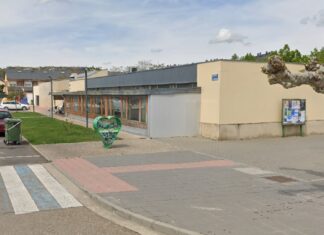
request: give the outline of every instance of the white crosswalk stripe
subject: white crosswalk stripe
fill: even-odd
[[[16,214],[24,214],[43,210],[78,207],[82,206],[63,186],[56,181],[42,165],[26,165],[24,166],[1,166],[0,169],[0,212],[4,213],[7,212],[13,212]]]
[[[43,166],[39,165],[29,165],[29,167],[34,173],[45,187],[47,189],[60,205],[62,208],[77,207],[82,206],[77,200],[60,185],[46,170]]]
[[[15,170],[14,167],[10,166],[0,167],[0,173],[2,177],[8,193],[12,206],[14,210],[15,214],[21,214],[33,212],[38,211],[38,209],[35,203],[22,182]]]

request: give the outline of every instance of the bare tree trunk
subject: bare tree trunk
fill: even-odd
[[[312,59],[310,63],[305,65],[305,72],[299,73],[291,73],[287,68],[284,61],[278,55],[270,57],[267,65],[262,67],[262,72],[268,75],[269,83],[272,84],[280,84],[286,88],[290,88],[298,86],[305,84],[310,85],[316,92],[320,93],[324,93],[324,66],[319,64],[316,59]]]

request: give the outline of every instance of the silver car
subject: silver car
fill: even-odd
[[[1,102],[0,105],[0,109],[13,110],[27,110],[29,109],[29,105],[23,104],[19,103],[21,102],[13,101],[4,101],[6,102]]]

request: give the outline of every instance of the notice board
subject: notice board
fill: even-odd
[[[306,100],[304,99],[283,99],[282,102],[282,125],[304,125],[306,121]]]

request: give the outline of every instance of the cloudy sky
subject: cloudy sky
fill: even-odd
[[[88,66],[93,65],[103,67],[126,65],[133,65],[140,60],[150,60],[154,63],[179,64],[203,61],[212,58],[230,58],[233,53],[244,54],[248,52],[256,53],[281,48],[285,43],[306,53],[315,47],[320,48],[324,46],[324,0],[143,0],[0,0],[0,67],[20,65],[27,66],[61,65],[76,66]]]

